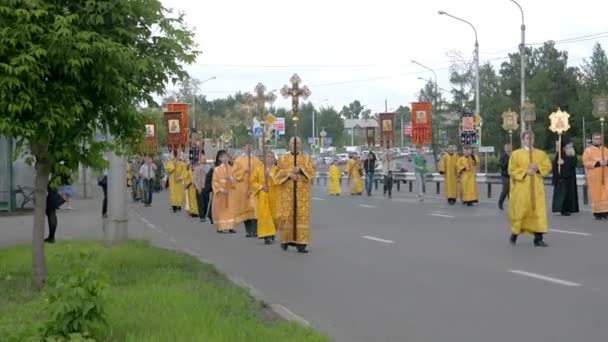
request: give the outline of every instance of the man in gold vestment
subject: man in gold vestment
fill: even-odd
[[[252,154],[252,146],[249,142],[244,148],[244,154],[235,159],[232,172],[235,182],[235,189],[231,197],[232,205],[235,211],[235,224],[245,223],[246,237],[250,238],[257,236],[257,222],[255,212],[255,203],[256,199],[252,194],[252,190],[251,177],[254,170],[262,164],[258,158]]]
[[[548,232],[548,228],[544,186],[544,177],[551,172],[552,165],[546,153],[538,149],[533,149],[534,137],[533,132],[523,132],[522,137],[522,148],[512,152],[509,164],[509,174],[511,179],[509,217],[511,224],[511,232],[510,243],[515,244],[519,234],[524,233],[534,234],[534,245],[540,247],[547,247],[542,235]],[[532,147],[532,161],[529,153]]]
[[[281,184],[277,206],[277,220],[279,227],[281,239],[281,249],[286,250],[290,245],[295,246],[300,253],[308,253],[306,248],[309,243],[310,219],[310,207],[312,187],[311,181],[314,177],[316,172],[316,168],[314,163],[310,157],[299,152],[301,143],[299,137],[292,137],[289,143],[290,153],[281,157],[278,163],[278,171],[276,177],[276,181]],[[296,165],[294,167],[294,157],[296,161]],[[296,188],[294,193],[294,183]],[[295,146],[295,156],[294,153],[294,144]]]
[[[174,153],[174,158],[167,162],[166,169],[168,173],[169,186],[170,198],[170,203],[174,212],[181,211],[183,204],[185,199],[183,178],[184,178],[186,170],[186,164],[179,160],[178,155],[177,149]]]
[[[256,213],[257,223],[257,231],[259,239],[263,239],[266,245],[272,244],[275,238],[276,232],[276,210],[278,194],[280,186],[275,180],[278,169],[276,165],[276,160],[272,151],[267,151],[264,160],[265,165],[259,165],[254,171],[252,177],[253,194],[257,197]]]
[[[597,220],[608,219],[608,167],[607,169],[608,148],[602,147],[601,140],[602,137],[600,133],[594,133],[592,137],[592,145],[586,148],[583,155],[583,163],[585,167],[591,203],[592,212]]]
[[[442,157],[439,164],[439,173],[443,175],[445,179],[445,183],[444,188],[445,194],[448,204],[452,205],[456,203],[458,185],[457,180],[457,169],[456,165],[459,157],[455,152],[455,148],[453,145],[449,145],[447,151]]]
[[[464,205],[471,206],[479,201],[478,186],[477,187],[476,177],[478,160],[472,152],[472,148],[467,146],[463,150],[463,155],[457,161],[457,171],[461,181],[461,200]]]

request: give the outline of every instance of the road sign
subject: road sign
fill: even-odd
[[[308,144],[314,144],[315,140],[313,137],[308,137]]]
[[[284,135],[285,133],[285,118],[279,117],[278,116],[272,124],[278,135]]]
[[[256,117],[254,117],[253,120],[253,124],[254,132],[258,127],[261,128],[261,124],[260,123]]]
[[[326,146],[327,145],[332,145],[333,143],[333,138],[331,137],[325,137]]]
[[[479,148],[479,152],[482,153],[494,153],[495,149],[494,150],[494,146],[480,146]]]
[[[408,125],[405,125],[403,129],[404,129],[404,134],[410,136],[412,135],[412,125],[410,124],[406,124]]]
[[[263,132],[262,134],[263,130],[262,132],[262,127],[255,127],[254,130],[254,134],[255,138],[262,138]]]

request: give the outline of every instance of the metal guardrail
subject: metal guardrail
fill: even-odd
[[[492,198],[492,185],[497,184],[502,185],[502,176],[497,173],[477,173],[477,183],[487,184],[487,197]],[[409,184],[409,192],[413,192],[413,183],[415,180],[415,174],[412,172],[393,172],[393,183],[397,186],[397,191],[401,191],[401,184]],[[441,185],[445,180],[444,176],[438,173],[425,174],[425,183],[436,183],[436,194],[441,194]],[[577,185],[583,188],[583,202],[585,205],[589,203],[588,194],[588,190],[585,175],[577,174]],[[328,176],[328,172],[318,172],[313,181],[313,185],[322,186],[320,185],[327,186]],[[383,183],[383,179],[384,175],[381,173],[374,173],[374,186],[375,190],[378,190],[378,186]],[[545,185],[552,185],[552,175],[549,175],[544,178]],[[342,186],[342,181],[347,181],[348,177],[344,174],[339,181]]]

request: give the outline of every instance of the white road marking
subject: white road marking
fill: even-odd
[[[310,323],[301,317],[297,315],[288,309],[284,306],[279,304],[274,304],[270,306],[275,312],[285,319],[289,321],[295,321],[305,326],[310,326]]]
[[[432,213],[427,215],[432,216],[441,217],[448,218],[453,218],[455,217],[450,215],[438,214]]]
[[[574,231],[561,230],[557,229],[550,229],[550,232],[562,233],[567,234],[585,236],[591,236],[591,234],[587,233],[578,232]]]
[[[327,200],[325,199],[316,197],[312,197],[312,200],[323,201]]]
[[[360,207],[369,208],[376,208],[376,206],[364,204],[359,204]]]
[[[388,240],[371,236],[363,235],[362,238],[375,241],[391,244],[395,243],[394,241],[390,240]]]
[[[582,284],[556,278],[546,276],[534,273],[524,271],[520,270],[509,270],[509,272],[529,277],[546,281],[566,286],[575,287],[582,286]]]

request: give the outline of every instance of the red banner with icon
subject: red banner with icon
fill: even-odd
[[[419,145],[430,144],[432,140],[431,128],[432,116],[432,106],[430,102],[419,102],[411,104],[412,120],[412,144]]]
[[[380,134],[381,146],[385,148],[390,148],[394,146],[395,136],[395,127],[394,123],[395,119],[395,113],[379,113],[380,125]]]

